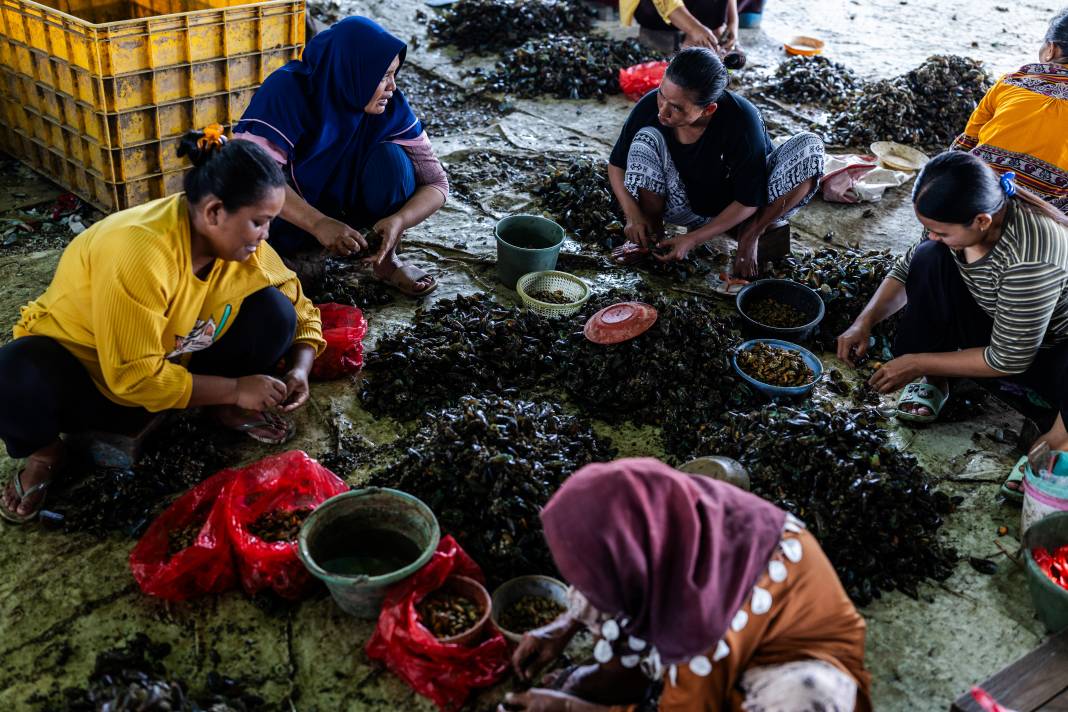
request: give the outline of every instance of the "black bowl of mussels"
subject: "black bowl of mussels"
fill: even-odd
[[[743,288],[736,297],[736,307],[743,320],[745,331],[754,335],[771,337],[794,342],[806,340],[813,333],[825,315],[825,305],[818,292],[802,284],[788,279],[764,279],[752,283]]]

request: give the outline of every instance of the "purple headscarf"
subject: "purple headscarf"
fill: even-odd
[[[348,17],[315,36],[305,48],[302,59],[292,61],[271,74],[254,95],[240,122],[234,127],[234,133],[247,132],[261,136],[287,152],[296,188],[307,201],[328,215],[338,217],[355,203],[357,182],[367,154],[375,144],[387,141],[417,138],[424,130],[400,90],[395,91],[383,115],[367,114],[363,111],[396,56],[403,66],[407,45],[372,20],[362,17]]]
[[[749,596],[781,538],[786,513],[755,495],[710,478],[682,473],[651,457],[585,466],[569,478],[540,513],[549,546],[561,574],[601,612],[630,619],[625,631],[654,645],[665,662],[678,662],[706,652],[725,635],[731,618]]]

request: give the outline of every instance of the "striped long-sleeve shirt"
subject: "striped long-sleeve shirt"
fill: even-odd
[[[964,262],[962,253],[955,252],[958,267],[969,292],[979,305],[994,320],[990,343],[984,353],[986,364],[993,369],[1008,374],[1020,374],[1029,368],[1041,345],[1068,341],[1068,229],[1019,201],[1011,201],[999,241],[986,256],[970,264]],[[907,278],[915,246],[897,261],[889,276],[903,283]]]

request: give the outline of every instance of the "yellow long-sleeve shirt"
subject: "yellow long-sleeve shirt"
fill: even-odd
[[[192,391],[192,375],[181,363],[190,353],[207,347],[223,336],[236,317],[244,298],[270,285],[277,288],[293,301],[297,314],[296,342],[312,345],[319,353],[325,346],[318,309],[303,295],[299,281],[266,242],[245,262],[216,260],[206,278],[197,278],[192,266],[188,204],[182,193],[111,215],[76,237],[65,249],[49,288],[36,300],[23,307],[13,337],[36,335],[50,337],[64,346],[85,366],[100,391],[111,400],[125,406],[140,406],[154,412],[188,406]]]
[[[671,24],[669,18],[670,14],[679,8],[684,6],[683,0],[652,0],[654,5],[666,24]],[[619,5],[619,10],[621,22],[624,26],[630,26],[636,11],[640,3],[640,0],[620,0]]]

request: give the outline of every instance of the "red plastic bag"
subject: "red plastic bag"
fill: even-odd
[[[442,539],[428,564],[412,576],[393,587],[386,595],[375,632],[367,644],[366,651],[371,659],[383,661],[389,669],[419,693],[434,701],[443,710],[455,710],[462,706],[472,689],[491,686],[502,678],[509,666],[508,646],[503,636],[490,626],[481,643],[468,647],[440,643],[419,621],[416,606],[423,597],[440,587],[450,575],[463,575],[484,583],[482,571],[449,535]]]
[[[622,91],[631,101],[637,101],[650,91],[660,86],[669,63],[665,61],[652,61],[620,69],[619,76],[619,84]]]
[[[129,562],[132,574],[144,593],[169,600],[184,600],[201,594],[222,592],[233,587],[236,579],[231,551],[221,516],[222,508],[216,506],[236,474],[231,470],[223,470],[207,479],[180,497],[152,523],[131,553]],[[169,555],[171,534],[197,523],[204,522],[193,544],[178,552],[173,557]]]
[[[367,330],[367,322],[359,308],[335,303],[317,305],[321,315],[323,332],[323,336],[327,343],[325,350],[315,359],[310,375],[314,380],[330,380],[359,370],[362,366],[363,345],[362,340]]]
[[[267,512],[313,509],[327,499],[350,489],[340,478],[301,451],[291,451],[269,457],[234,471],[234,480],[222,498],[223,516],[227,540],[232,544],[236,570],[243,588],[249,596],[268,588],[284,598],[296,600],[306,593],[314,581],[298,557],[296,541],[267,542],[251,534],[247,527]]]

